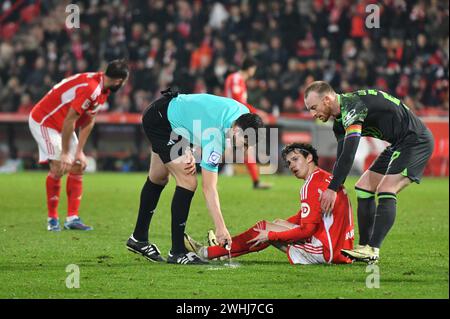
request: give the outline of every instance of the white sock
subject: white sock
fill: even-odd
[[[79,218],[79,216],[75,215],[71,216],[66,217],[66,221],[69,222],[73,221],[74,220]]]
[[[201,258],[208,259],[208,251],[206,246],[202,246],[199,250],[198,252]]]

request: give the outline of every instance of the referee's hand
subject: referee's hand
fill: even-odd
[[[232,240],[230,235],[227,229],[226,228],[222,229],[217,228],[216,231],[216,237],[219,244],[221,246],[225,248],[226,244],[231,249]]]
[[[194,175],[196,172],[195,158],[192,152],[193,151],[187,150],[185,152],[185,167],[184,169],[187,175]]]

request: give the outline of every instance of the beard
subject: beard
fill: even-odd
[[[116,92],[122,87],[121,83],[120,85],[115,85],[108,88],[112,91],[110,92]]]

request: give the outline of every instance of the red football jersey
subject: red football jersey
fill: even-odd
[[[256,113],[256,109],[254,107],[247,103],[247,87],[245,81],[240,72],[235,72],[228,75],[225,81],[225,91],[224,93],[225,97],[231,98],[243,104],[248,108],[251,113]]]
[[[77,127],[83,124],[90,116],[94,116],[98,111],[101,106],[105,103],[111,90],[104,88],[104,77],[103,72],[90,72],[88,73],[79,73],[64,79],[53,87],[33,108],[31,112],[32,118],[41,125],[52,128],[61,133],[64,120],[70,107],[81,115],[76,124]]]
[[[319,224],[319,228],[313,236],[321,242],[323,246],[323,254],[326,261],[336,263],[350,263],[351,261],[340,253],[340,249],[353,249],[354,230],[353,215],[351,204],[343,185],[338,191],[334,207],[331,216],[326,217],[322,214],[320,206],[320,195],[327,189],[332,177],[330,173],[318,168],[310,176],[305,182],[300,192],[301,204],[301,208],[297,215],[289,218],[289,221],[300,225],[303,223],[315,223]],[[311,237],[306,241],[306,245],[311,242]]]
[[[235,72],[228,75],[225,81],[225,96],[229,98],[231,98],[245,105],[247,104],[247,89],[246,84],[242,76],[239,72]]]

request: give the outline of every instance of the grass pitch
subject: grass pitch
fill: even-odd
[[[284,254],[271,247],[259,253],[247,255],[234,259],[241,267],[231,268],[219,262],[206,266],[182,266],[151,263],[125,249],[125,242],[133,230],[137,214],[139,194],[146,174],[114,174],[102,173],[86,175],[84,179],[84,196],[81,206],[81,216],[85,222],[95,228],[92,232],[62,231],[58,233],[46,232],[45,173],[0,174],[0,298],[226,298],[449,298],[449,292],[449,200],[448,179],[425,178],[421,185],[412,185],[400,194],[396,222],[383,246],[379,267],[380,288],[366,288],[366,278],[370,275],[365,264],[341,265],[291,266]],[[290,176],[272,176],[263,178],[275,184],[271,191],[253,191],[248,176],[220,177],[219,190],[224,217],[232,235],[247,229],[259,220],[289,217],[297,211],[301,182]],[[150,240],[158,245],[165,256],[170,248],[170,203],[174,188],[172,180],[163,193],[151,225]],[[205,241],[206,232],[212,225],[200,188],[193,201],[186,231],[194,238]],[[66,267],[70,264],[77,264],[80,270],[80,288],[71,290],[66,287]],[[66,207],[64,179],[60,207],[60,219],[64,219]],[[356,203],[353,188],[355,179],[348,179],[347,184],[356,215]]]

